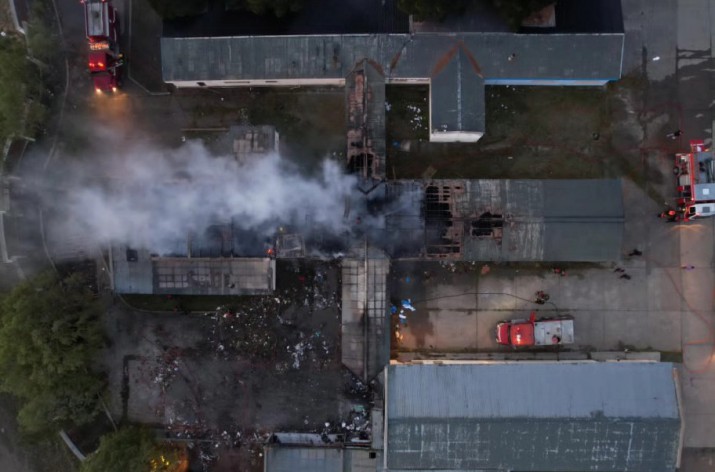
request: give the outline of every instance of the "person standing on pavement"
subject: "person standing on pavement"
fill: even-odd
[[[666,137],[670,139],[674,140],[682,135],[682,131],[679,129],[667,134]]]

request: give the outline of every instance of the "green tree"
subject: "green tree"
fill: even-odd
[[[0,304],[0,388],[19,397],[24,402],[17,417],[23,431],[33,434],[55,430],[65,425],[82,424],[90,421],[99,409],[99,398],[104,386],[102,378],[92,370],[92,364],[103,343],[103,334],[99,318],[100,306],[83,276],[74,273],[62,279],[53,272],[47,272],[16,287]]]
[[[104,436],[100,441],[100,445],[96,452],[87,458],[81,465],[80,472],[177,472],[185,469],[187,464],[185,455],[180,449],[164,446],[157,442],[151,431],[143,427],[125,426],[117,431]]]
[[[271,14],[279,18],[300,11],[304,6],[306,0],[225,0],[225,6],[227,10],[247,10],[257,15]]]
[[[398,0],[398,8],[407,13],[412,15],[417,21],[432,20],[442,21],[448,14],[462,14],[470,2],[470,0]]]
[[[173,19],[185,17],[195,16],[206,12],[208,8],[208,0],[148,0],[153,9],[164,19]]]

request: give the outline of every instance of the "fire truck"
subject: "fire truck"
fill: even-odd
[[[690,153],[679,153],[675,155],[675,164],[673,170],[677,180],[677,201],[678,220],[687,221],[715,215],[715,164],[712,150],[706,148],[702,140],[692,140],[690,144]]]
[[[574,343],[574,333],[573,318],[569,316],[536,319],[536,312],[531,312],[529,319],[520,319],[498,322],[496,329],[496,342],[501,345],[511,346],[515,348],[522,347],[536,347],[553,346]]]
[[[121,67],[124,62],[123,55],[119,52],[118,35],[118,19],[116,9],[106,0],[82,0],[85,18],[85,31],[89,46],[88,65],[96,93],[115,93],[121,85]]]

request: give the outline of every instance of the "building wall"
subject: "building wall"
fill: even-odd
[[[430,132],[430,142],[469,142],[471,143],[479,141],[484,134],[483,132],[468,132],[464,131],[446,132]]]

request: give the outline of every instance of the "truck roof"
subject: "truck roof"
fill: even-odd
[[[89,38],[108,38],[110,35],[110,5],[105,2],[88,1],[84,4],[85,10],[85,18],[86,36]]]
[[[573,319],[556,319],[552,320],[537,321],[534,325],[534,345],[571,344],[574,342]]]

